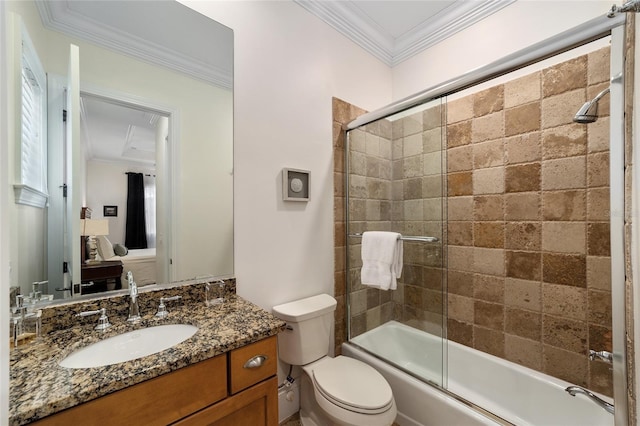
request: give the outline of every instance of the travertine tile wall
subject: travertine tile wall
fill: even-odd
[[[448,163],[448,335],[450,339],[608,395],[612,395],[612,377],[609,365],[599,361],[588,361],[588,349],[611,351],[611,306],[609,216],[608,96],[600,101],[600,118],[596,123],[584,125],[572,123],[572,117],[582,104],[607,86],[609,78],[609,49],[605,48],[448,103],[447,119]]]
[[[333,126],[334,180],[334,295],[337,301],[337,308],[334,315],[335,321],[335,329],[334,348],[336,356],[341,353],[341,344],[346,340],[346,318],[345,301],[346,279],[346,249],[345,226],[345,180],[344,173],[345,141],[342,126],[366,112],[365,111],[339,99],[332,98]]]
[[[443,240],[443,218],[446,217],[443,190],[444,179],[443,170],[445,158],[443,154],[444,141],[443,110],[438,101],[417,112],[392,120],[393,148],[392,152],[393,164],[393,203],[392,208],[393,230],[408,236],[432,236]],[[442,243],[404,242],[404,267],[398,290],[393,292],[395,319],[415,327],[437,335],[443,335],[444,292]]]
[[[348,152],[349,160],[349,203],[348,208],[350,229],[351,233],[380,230],[388,231],[392,230],[392,132],[391,123],[386,120],[380,120],[350,132],[349,139],[350,148]],[[356,336],[394,318],[394,304],[391,297],[394,292],[381,290],[362,285],[360,278],[361,258],[361,239],[350,239],[347,244],[349,261],[350,303],[351,314],[350,316],[352,336]]]

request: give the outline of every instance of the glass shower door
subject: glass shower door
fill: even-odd
[[[376,121],[348,132],[346,149],[347,193],[348,276],[348,328],[350,341],[376,356],[421,379],[441,386],[446,386],[446,277],[443,251],[445,235],[444,228],[446,215],[444,170],[445,166],[445,124],[442,100],[440,99]],[[362,241],[361,234],[367,231],[387,231],[400,233],[403,238],[403,270],[394,290],[385,291],[362,284],[360,273]]]

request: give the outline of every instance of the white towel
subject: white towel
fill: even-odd
[[[363,232],[361,255],[362,255],[363,265],[361,271],[361,278],[362,284],[379,288],[383,290],[394,290],[398,287],[396,281],[401,275],[403,264],[403,247],[400,233],[389,232],[373,231],[373,232]]]

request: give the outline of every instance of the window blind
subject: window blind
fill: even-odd
[[[42,88],[36,79],[32,71],[25,65],[22,70],[22,127],[21,131],[22,135],[21,146],[21,176],[22,184],[26,185],[43,192],[45,191],[45,181],[44,174],[46,170],[45,164],[43,141],[42,137],[43,125],[42,107],[43,97]]]

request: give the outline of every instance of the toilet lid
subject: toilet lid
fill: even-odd
[[[314,383],[322,394],[332,402],[345,408],[363,412],[378,412],[385,411],[393,402],[392,390],[382,375],[372,367],[358,360],[343,356],[339,356],[319,364],[313,370]]]

